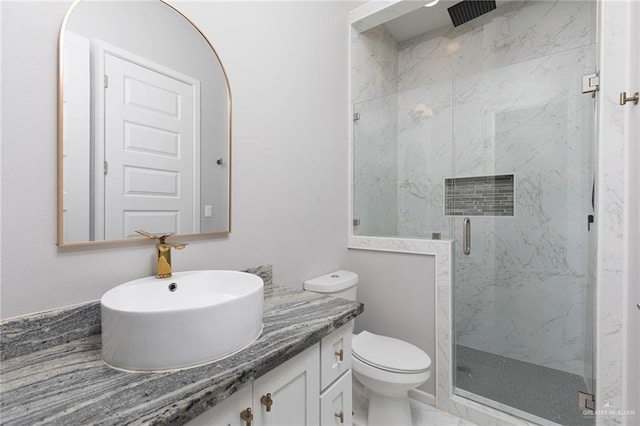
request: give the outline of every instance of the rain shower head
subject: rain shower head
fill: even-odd
[[[448,11],[454,26],[455,27],[463,24],[484,14],[496,9],[496,0],[464,0],[448,8]]]

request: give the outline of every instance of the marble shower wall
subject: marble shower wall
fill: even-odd
[[[458,28],[445,27],[396,45],[382,26],[353,37],[352,51],[354,108],[362,114],[354,126],[356,218],[370,217],[373,227],[362,222],[355,234],[429,238],[434,231],[461,242],[461,219],[444,216],[444,178],[509,174],[515,174],[515,212],[513,217],[472,217],[472,254],[464,257],[456,243],[456,328],[458,344],[585,376],[585,361],[590,358],[591,315],[586,288],[587,270],[587,238],[586,215],[591,212],[593,102],[590,96],[581,94],[581,75],[595,70],[595,3],[584,1],[532,2],[515,1]],[[364,122],[376,122],[370,130],[364,130]],[[383,232],[370,233],[375,228]]]

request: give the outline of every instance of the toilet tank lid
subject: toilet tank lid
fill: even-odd
[[[325,293],[331,293],[341,291],[352,287],[358,283],[358,275],[353,272],[343,270],[339,270],[305,281],[304,284],[304,289],[310,291]]]

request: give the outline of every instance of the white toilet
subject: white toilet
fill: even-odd
[[[422,385],[430,376],[431,360],[427,354],[417,347],[401,340],[364,331],[353,336],[352,347],[353,375],[365,388],[369,406],[367,420],[369,426],[386,425],[411,425],[411,417],[409,404],[408,391]],[[358,275],[350,271],[339,270],[304,282],[304,290],[316,292],[356,301],[356,286],[358,282]],[[358,387],[356,383],[354,390]]]

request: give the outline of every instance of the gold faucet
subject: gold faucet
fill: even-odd
[[[167,278],[172,276],[171,261],[171,249],[174,248],[178,250],[184,249],[187,245],[186,243],[166,243],[165,239],[173,235],[173,233],[164,234],[159,236],[142,230],[136,230],[136,232],[151,239],[157,239],[158,243],[156,244],[157,260],[157,271],[156,278]]]

